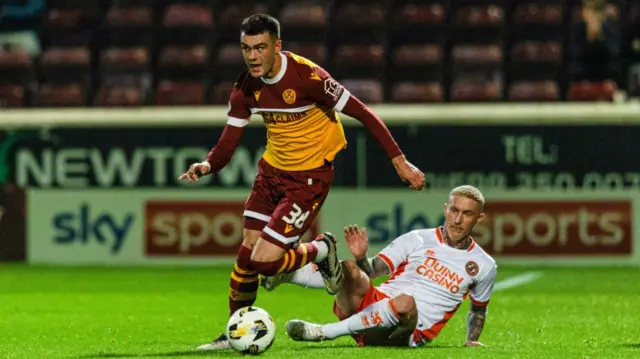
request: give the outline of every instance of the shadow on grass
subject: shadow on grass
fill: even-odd
[[[239,358],[239,353],[229,350],[230,351],[223,350],[225,351],[187,351],[165,352],[141,354],[139,353],[102,353],[90,354],[74,357],[78,359],[90,359],[113,358],[151,358],[174,357],[232,357]]]
[[[619,346],[626,348],[636,349],[640,349],[640,343],[632,343],[630,344],[622,344]]]

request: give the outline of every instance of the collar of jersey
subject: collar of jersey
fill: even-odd
[[[287,65],[287,57],[281,53],[279,53],[280,56],[282,61],[281,62],[281,68],[279,72],[275,77],[271,78],[267,78],[261,77],[261,79],[264,83],[269,84],[274,84],[281,80],[284,75],[286,71]]]

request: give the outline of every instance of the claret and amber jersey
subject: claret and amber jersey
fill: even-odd
[[[247,70],[240,76],[234,85],[229,102],[228,123],[239,128],[248,124],[252,114],[258,114],[262,116],[267,132],[267,144],[263,158],[272,166],[283,170],[300,171],[321,167],[328,161],[333,161],[336,156],[347,144],[342,125],[337,112],[342,111],[350,96],[349,92],[323,69],[311,61],[290,52],[280,52],[282,63],[279,73],[271,79],[252,77]]]

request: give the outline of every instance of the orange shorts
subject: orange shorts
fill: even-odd
[[[370,305],[389,297],[385,294],[380,291],[375,287],[371,281],[369,281],[369,287],[366,293],[357,309],[357,312],[360,312],[364,309]],[[374,344],[369,342],[368,343],[366,334],[354,334],[352,337],[360,347]],[[334,300],[333,312],[341,321],[349,317],[349,315],[346,315],[340,312],[336,302]]]

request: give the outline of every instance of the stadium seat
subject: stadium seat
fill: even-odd
[[[344,79],[340,81],[344,87],[350,91],[353,95],[357,97],[361,100],[366,103],[380,103],[384,101],[384,94],[382,85],[380,81],[375,79]]]
[[[144,96],[142,91],[139,87],[109,86],[101,86],[98,90],[94,103],[95,105],[105,107],[122,107],[141,106],[144,102]]]
[[[483,27],[496,27],[501,26],[504,22],[504,11],[501,7],[494,4],[489,5],[469,6],[463,6],[457,9],[454,19],[454,23],[456,27],[474,28]]]
[[[288,43],[285,49],[303,57],[307,58],[320,66],[325,66],[327,61],[327,51],[326,46],[322,43],[305,43],[291,42],[293,43]]]
[[[441,25],[445,23],[446,19],[446,13],[445,8],[440,4],[435,3],[431,4],[409,4],[399,7],[394,14],[394,25],[398,27],[418,27],[432,25]]]
[[[534,101],[556,101],[560,99],[559,92],[559,88],[557,83],[553,81],[541,81],[537,82],[515,82],[510,85],[508,92],[508,99],[511,101],[525,102]]]
[[[511,52],[511,61],[520,63],[524,62],[533,63],[552,63],[559,64],[562,60],[562,48],[560,43],[555,41],[548,41],[544,42],[538,41],[523,41],[514,45]]]
[[[421,44],[417,45],[411,44],[413,45],[404,45],[396,47],[393,51],[392,58],[392,63],[397,66],[400,65],[427,65],[440,64],[443,59],[443,55],[441,46],[433,44]]]
[[[107,10],[104,22],[104,24],[114,27],[147,27],[153,25],[153,16],[154,16],[152,8],[148,7],[126,7],[112,6]]]
[[[422,83],[410,82],[400,82],[394,84],[391,90],[391,101],[399,103],[419,103],[438,102],[442,102],[444,97],[443,92],[442,85],[437,82]]]
[[[292,1],[294,2],[287,2],[282,8],[279,15],[280,21],[284,26],[309,29],[307,28],[323,28],[327,23],[327,16],[325,8],[319,4],[299,1],[299,2]]]
[[[65,107],[74,106],[78,107],[86,105],[85,92],[85,87],[81,84],[77,83],[59,84],[55,84],[43,83],[39,88],[37,96],[37,105],[43,107]]]
[[[476,44],[456,44],[452,49],[451,57],[454,63],[464,65],[482,64],[485,65],[498,65],[502,63],[503,57],[503,51],[501,46],[497,44],[482,45]]]
[[[569,88],[567,92],[567,99],[570,101],[605,101],[609,102],[613,100],[613,97],[617,90],[617,85],[612,81],[606,81],[602,82],[572,82],[569,84]]]
[[[111,71],[126,71],[145,70],[149,68],[150,60],[150,55],[148,49],[141,47],[134,47],[132,48],[110,48],[104,49],[101,55],[101,60],[100,65],[101,69]]]
[[[516,5],[512,18],[513,23],[520,26],[533,25],[540,25],[549,26],[560,25],[562,21],[563,12],[560,4],[546,3],[528,2]]]
[[[29,82],[35,79],[36,72],[33,66],[33,61],[29,53],[23,50],[19,50],[5,51],[0,48],[0,84],[18,84],[25,85]]]
[[[212,12],[210,8],[202,4],[192,3],[177,3],[168,5],[164,12],[163,21],[163,26],[170,28],[190,27],[210,29],[213,25]]]
[[[233,86],[233,82],[222,82],[215,85],[211,94],[211,103],[218,105],[227,105],[229,101],[229,97],[231,90]]]
[[[0,85],[0,108],[6,108],[23,107],[25,104],[25,90],[23,86],[17,85]]]
[[[165,47],[162,51],[159,58],[159,66],[164,68],[169,67],[202,67],[206,65],[207,57],[207,47],[204,45],[198,45],[194,46],[188,47],[171,46]],[[239,52],[239,51],[236,45],[236,51]]]
[[[341,45],[336,48],[332,63],[332,74],[337,77],[367,78],[368,77],[378,76],[382,75],[385,56],[385,52],[382,45]]]
[[[181,105],[185,106],[192,105],[204,105],[205,88],[202,82],[178,82],[163,80],[159,84],[156,93],[156,104],[160,106],[177,106]]]

